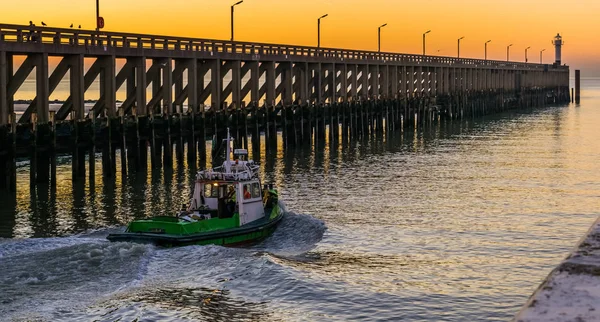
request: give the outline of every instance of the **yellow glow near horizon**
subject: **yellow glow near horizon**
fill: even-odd
[[[600,0],[579,0],[568,3],[557,0],[463,0],[459,1],[441,0],[407,1],[387,0],[360,1],[356,0],[245,0],[235,11],[235,40],[316,46],[316,19],[327,12],[328,17],[322,20],[321,41],[323,47],[377,50],[377,27],[384,23],[389,24],[382,29],[382,51],[409,53],[422,53],[422,32],[433,30],[427,37],[427,53],[436,55],[457,56],[457,38],[465,36],[461,43],[461,57],[483,57],[484,42],[489,39],[488,59],[506,60],[506,46],[512,43],[511,60],[524,61],[524,48],[530,46],[529,55],[530,62],[539,62],[539,50],[546,49],[543,60],[547,63],[555,61],[551,38],[559,31],[564,38],[563,61],[575,69],[582,68],[584,75],[600,74],[600,59],[596,45],[600,38],[600,20],[596,17],[600,9]],[[222,39],[230,39],[230,5],[237,1],[177,0],[166,1],[153,0],[101,0],[101,14],[106,20],[106,31],[115,31]],[[31,0],[25,5],[15,2],[3,4],[2,23],[26,24],[31,20],[38,26],[42,20],[51,27],[68,27],[71,23],[93,30],[95,19],[95,1],[55,0],[51,1]]]

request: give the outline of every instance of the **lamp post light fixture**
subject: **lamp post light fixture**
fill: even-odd
[[[235,6],[240,4],[243,3],[243,0],[240,0],[231,6],[231,41],[234,41],[234,8]]]
[[[540,52],[540,64],[544,63],[543,62],[543,52],[547,49],[542,49]]]
[[[426,34],[430,33],[432,31],[430,30],[429,30],[424,33],[423,34],[423,55],[425,55],[426,51],[426,43],[425,45]]]
[[[487,60],[487,45],[490,41],[491,43],[491,40],[487,40],[489,41],[485,42],[484,47],[484,59]]]
[[[328,14],[326,14],[318,18],[318,46],[316,47],[320,48],[320,20],[328,16]]]
[[[511,44],[507,46],[507,61],[509,61],[509,50],[512,45],[513,47],[513,44]]]
[[[381,45],[380,47],[381,41],[381,28],[385,27],[386,25],[387,27],[387,23],[384,24],[378,27],[378,52],[381,52]]]
[[[458,47],[457,58],[460,58],[460,43],[461,39],[464,39],[464,35],[463,37],[458,38]]]
[[[525,61],[527,64],[528,60],[527,53],[528,49],[532,48],[531,47],[527,47],[525,50]]]

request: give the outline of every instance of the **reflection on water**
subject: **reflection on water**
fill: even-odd
[[[172,168],[130,170],[125,177],[119,170],[113,179],[102,177],[101,164],[96,162],[95,182],[83,177],[73,183],[69,156],[58,160],[57,186],[39,184],[30,189],[28,162],[19,162],[17,196],[0,195],[0,287],[0,315],[12,318],[83,320],[183,320],[349,320],[506,320],[512,317],[554,265],[558,263],[592,223],[600,208],[600,143],[597,139],[597,125],[600,121],[600,82],[587,83],[582,106],[555,107],[460,122],[445,122],[420,131],[408,130],[366,136],[349,142],[340,139],[303,147],[286,147],[279,136],[276,150],[266,150],[263,137],[259,151],[249,151],[261,164],[264,180],[276,183],[290,212],[272,237],[250,248],[225,248],[213,246],[166,249],[105,242],[105,236],[134,218],[171,213],[188,200],[195,170],[208,166],[188,157],[187,146],[174,150]]]

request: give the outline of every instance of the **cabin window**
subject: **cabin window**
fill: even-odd
[[[253,183],[252,184],[252,198],[260,198],[261,190],[260,184],[257,182]]]
[[[218,198],[218,186],[213,185],[213,184],[208,183],[204,185],[204,197],[207,198]]]
[[[251,184],[244,184],[243,189],[243,198],[246,199],[251,199],[252,197],[251,188]]]

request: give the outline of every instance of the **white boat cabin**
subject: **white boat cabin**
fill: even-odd
[[[227,157],[222,166],[202,171],[198,173],[191,202],[183,218],[187,220],[198,220],[214,218],[232,218],[235,213],[239,213],[239,226],[247,224],[264,217],[265,213],[263,202],[263,193],[258,175],[259,166],[251,160],[243,160],[247,153],[246,149],[235,149],[234,155],[240,156],[242,160],[230,160],[229,156],[230,150],[230,139],[227,139]]]

